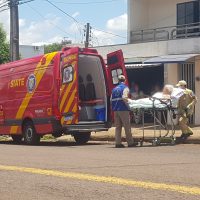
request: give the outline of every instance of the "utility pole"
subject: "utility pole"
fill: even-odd
[[[88,24],[85,26],[85,28],[84,32],[86,37],[85,44],[85,48],[88,48],[89,46],[89,44],[91,36],[91,28],[90,23],[86,23]]]
[[[19,1],[17,0],[9,0],[10,14],[10,60],[13,61],[19,60],[19,24],[18,7]]]

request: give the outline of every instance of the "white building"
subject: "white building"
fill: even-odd
[[[156,84],[161,86],[167,83],[176,84],[179,80],[184,79],[188,82],[188,86],[194,91],[200,100],[200,0],[128,0],[128,44],[124,45],[101,47],[97,48],[99,52],[105,56],[109,52],[119,49],[123,50],[128,69],[129,80],[139,83],[140,87],[146,92],[150,91]],[[195,116],[193,121],[195,125],[200,124],[200,101],[196,107]]]
[[[44,53],[44,46],[36,46],[24,45],[20,45],[19,49],[20,53],[21,60],[22,59],[34,57],[39,55],[43,55]]]

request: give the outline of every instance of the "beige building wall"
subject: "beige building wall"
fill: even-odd
[[[179,65],[177,64],[165,64],[164,66],[165,72],[164,76],[165,82],[165,84],[169,84],[176,85],[179,80]],[[195,108],[195,125],[200,125],[200,80],[199,82],[196,78],[195,83],[195,93],[198,99],[198,101]],[[200,79],[200,56],[197,56],[195,60],[195,77],[197,78],[199,77]]]
[[[129,0],[128,3],[128,32],[132,31],[136,31],[144,29],[149,29],[168,26],[175,26],[176,24],[176,5],[179,3],[188,2],[193,0]]]
[[[178,66],[180,65],[176,64],[165,64],[164,67],[164,80],[165,84],[167,84],[176,85],[179,78],[179,68]]]
[[[148,20],[149,18],[148,24],[148,28],[153,28],[169,26],[175,26],[177,21],[177,17],[176,15],[177,11],[176,11],[178,2],[179,3],[188,2],[192,0],[150,0],[148,1],[149,7],[148,5],[149,11],[149,15]]]

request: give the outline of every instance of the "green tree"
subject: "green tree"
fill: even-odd
[[[44,50],[45,54],[48,53],[55,52],[56,51],[60,51],[62,48],[63,47],[61,43],[55,43],[47,45],[44,46]]]
[[[6,32],[4,30],[2,25],[0,23],[0,64],[4,64],[3,63],[9,62],[9,44],[6,39]]]
[[[70,44],[73,42],[70,40],[64,40],[60,43],[54,43],[47,45],[44,46],[44,50],[45,54],[48,53],[54,52],[57,51],[61,51],[64,46],[68,44]]]

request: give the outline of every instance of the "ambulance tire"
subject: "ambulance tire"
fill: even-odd
[[[87,143],[90,139],[91,133],[89,132],[85,133],[77,133],[73,135],[74,138],[76,142],[76,144],[81,145],[83,145]]]
[[[24,123],[23,128],[23,132],[24,140],[25,144],[30,145],[37,145],[40,141],[40,137],[41,136],[37,135],[34,125],[32,121],[28,121]]]
[[[23,136],[21,135],[13,135],[11,136],[14,143],[16,144],[20,144],[22,142]]]

